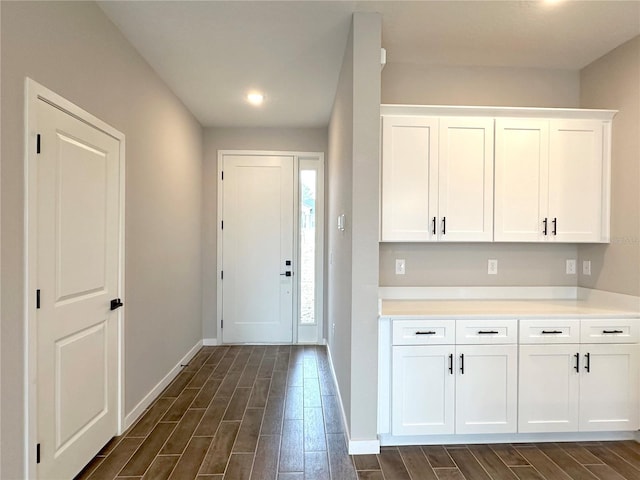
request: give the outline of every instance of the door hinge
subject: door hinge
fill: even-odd
[[[41,305],[40,298],[40,289],[37,289],[36,294],[36,309],[40,309],[40,303]]]
[[[36,149],[36,153],[39,154],[40,154],[41,150],[41,135],[39,134],[37,134]]]
[[[219,278],[223,279],[223,272],[221,269],[221,277]]]
[[[222,318],[221,320],[221,330],[223,327],[224,322]]]
[[[221,229],[225,228],[224,227],[224,223],[225,222],[221,221]]]
[[[39,464],[41,460],[41,445],[39,442],[36,446],[36,463]]]
[[[222,170],[221,175],[221,180],[224,180],[224,173]]]

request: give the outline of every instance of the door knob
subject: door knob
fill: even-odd
[[[292,276],[292,272],[290,271],[286,271],[285,273],[281,273],[280,276],[285,276],[289,277]]]

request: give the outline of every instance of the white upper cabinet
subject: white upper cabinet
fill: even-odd
[[[416,116],[383,116],[382,120],[381,241],[491,241],[493,237],[493,120],[481,118],[440,118]]]
[[[611,122],[615,111],[600,110],[382,105],[381,241],[541,242],[596,243],[609,241],[610,155]]]

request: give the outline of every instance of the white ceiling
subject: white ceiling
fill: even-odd
[[[463,65],[580,69],[622,43],[640,33],[640,0],[570,1],[551,4],[540,1],[264,1],[99,1],[101,8],[204,126],[274,127],[279,126],[324,126],[328,123],[353,11],[378,11],[383,20],[383,42],[389,63],[411,63],[448,66]],[[262,90],[266,96],[265,104],[258,108],[247,105],[245,97],[250,89]]]

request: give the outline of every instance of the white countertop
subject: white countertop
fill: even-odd
[[[592,301],[578,300],[389,300],[381,299],[381,316],[399,318],[441,318],[445,317],[454,318],[533,318],[582,317],[601,318],[640,317],[640,312],[606,305]]]

